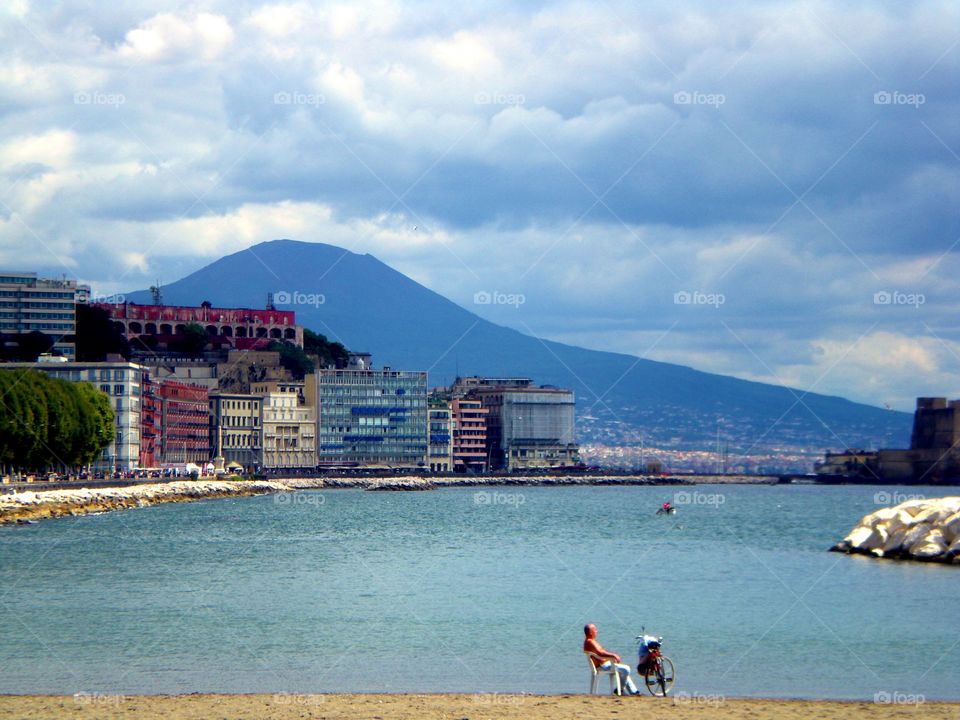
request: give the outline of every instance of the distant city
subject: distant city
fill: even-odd
[[[370,353],[352,352],[297,325],[294,311],[276,310],[271,296],[263,309],[163,305],[160,288],[154,288],[153,304],[115,303],[92,297],[89,287],[71,281],[39,278],[33,273],[0,272],[0,324],[6,369],[33,369],[63,381],[90,383],[111,399],[117,433],[89,469],[96,475],[180,474],[192,471],[250,473],[373,470],[480,473],[584,468],[575,438],[575,396],[569,389],[537,385],[528,377],[465,377],[428,391],[426,371],[375,367]]]
[[[87,471],[96,475],[177,474],[192,472],[245,473],[387,470],[452,473],[610,470],[633,473],[777,474],[816,471],[821,475],[930,476],[936,458],[905,456],[906,450],[870,452],[843,447],[838,453],[817,446],[822,431],[809,423],[788,419],[777,423],[777,442],[767,441],[770,425],[733,406],[705,426],[703,413],[667,402],[649,408],[584,402],[578,415],[574,390],[538,383],[531,377],[458,376],[450,386],[429,388],[426,370],[375,367],[371,354],[348,349],[297,324],[296,312],[277,308],[271,295],[262,308],[165,305],[160,287],[153,287],[149,304],[92,295],[90,287],[67,279],[42,278],[31,272],[0,272],[0,359],[6,369],[32,369],[63,380],[89,383],[109,397],[115,416],[115,436]],[[922,412],[954,412],[945,400],[921,399]],[[917,441],[915,424],[913,449],[937,451],[943,443]],[[853,432],[869,438],[874,427],[851,425]]]

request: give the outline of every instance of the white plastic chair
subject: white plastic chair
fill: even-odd
[[[587,657],[591,672],[591,680],[590,693],[591,695],[596,693],[599,676],[605,674],[610,675],[611,683],[611,689],[617,696],[622,695],[622,691],[619,674],[614,663],[610,659],[601,657],[593,653],[585,651],[584,654]],[[609,667],[601,669],[594,662],[594,657],[600,665],[609,663]]]

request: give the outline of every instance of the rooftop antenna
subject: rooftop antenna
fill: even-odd
[[[158,306],[163,304],[162,299],[162,295],[161,286],[159,280],[157,280],[156,285],[150,287],[150,291],[152,299],[152,304]]]
[[[275,310],[274,296],[274,292],[268,292],[267,296],[267,300],[266,309],[271,311]]]

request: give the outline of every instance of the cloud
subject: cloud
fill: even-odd
[[[207,13],[199,13],[192,17],[186,17],[170,13],[161,13],[150,18],[126,34],[125,42],[117,51],[122,58],[150,62],[190,58],[208,61],[219,57],[233,40],[234,33],[226,17]]]
[[[753,3],[721,8],[703,1],[674,6],[498,3],[475,7],[379,2],[319,5],[304,2],[127,3],[111,8],[67,0],[56,8],[21,3],[0,19],[6,43],[0,54],[0,260],[5,266],[75,273],[110,292],[178,278],[217,256],[275,236],[329,242],[371,253],[488,318],[566,341],[692,364],[703,369],[795,383],[871,401],[885,382],[896,401],[927,391],[960,392],[946,358],[956,342],[960,177],[958,6],[944,1],[903,6]],[[525,294],[523,306],[473,306],[472,294],[482,289]],[[874,302],[882,292],[925,296],[923,305]],[[677,304],[676,293],[723,296],[724,302]],[[843,356],[843,348],[862,336],[863,351]]]

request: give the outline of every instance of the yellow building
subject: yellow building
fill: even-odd
[[[263,398],[246,394],[211,393],[209,397],[210,417],[210,445],[214,457],[224,457],[224,464],[236,463],[243,466],[245,470],[253,472],[262,467],[262,430],[261,419]]]

